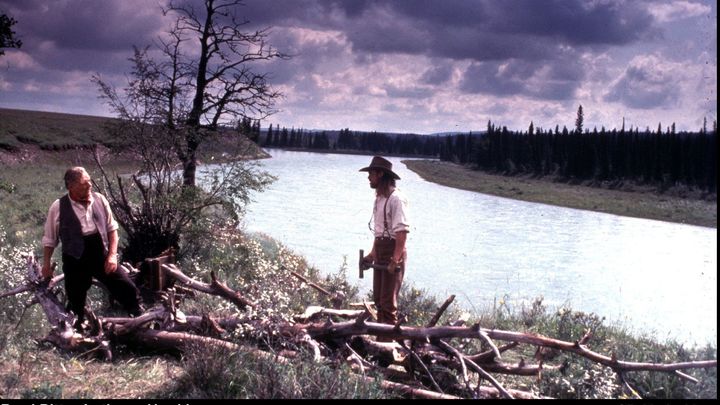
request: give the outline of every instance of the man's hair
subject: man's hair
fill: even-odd
[[[383,170],[377,169],[371,169],[376,170],[382,173],[382,177],[379,180],[380,183],[376,190],[379,194],[383,190],[387,190],[392,187],[396,187],[396,179],[388,172]]]
[[[385,183],[390,187],[395,187],[396,185],[396,179],[389,172],[385,171],[383,171],[383,177],[381,178],[381,182]]]
[[[79,181],[86,172],[85,168],[78,166],[74,167],[70,167],[65,173],[64,178],[66,189],[73,183]]]

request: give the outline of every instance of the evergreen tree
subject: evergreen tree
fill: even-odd
[[[278,146],[282,147],[286,147],[288,144],[288,130],[284,126],[282,130],[281,133],[280,140],[278,144]]]
[[[267,132],[265,144],[267,146],[272,146],[273,142],[273,126],[274,125],[270,124]]]
[[[294,147],[296,143],[296,132],[293,126],[291,129],[291,130],[288,143],[287,146],[290,147]]]
[[[582,105],[579,105],[577,112],[577,116],[575,124],[576,124],[576,133],[581,134],[583,130],[584,114]]]

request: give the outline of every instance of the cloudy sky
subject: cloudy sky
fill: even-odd
[[[285,95],[276,105],[278,112],[263,123],[310,129],[343,129],[425,133],[484,129],[489,120],[512,129],[526,129],[532,120],[536,128],[573,127],[578,104],[585,109],[585,128],[620,128],[624,116],[626,125],[655,129],[660,121],[665,128],[674,122],[679,130],[699,130],[705,116],[710,124],[717,116],[717,1],[713,0],[248,0],[238,13],[250,21],[248,28],[272,27],[270,43],[280,51],[294,55],[290,60],[276,61],[260,67],[272,75],[271,83]],[[163,0],[0,0],[0,10],[19,21],[13,28],[23,43],[21,50],[8,50],[0,59],[0,107],[110,116],[90,78],[95,72],[120,85],[128,69],[133,46],[153,45],[173,21],[159,10]]]

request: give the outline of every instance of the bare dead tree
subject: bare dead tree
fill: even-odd
[[[220,208],[232,218],[242,214],[252,192],[263,189],[274,179],[258,169],[259,164],[246,159],[262,153],[257,146],[235,130],[243,119],[261,120],[274,112],[274,103],[281,95],[268,84],[267,74],[257,72],[254,67],[259,62],[288,57],[267,44],[269,29],[244,31],[249,22],[238,17],[243,3],[238,0],[205,0],[200,8],[196,3],[171,3],[161,12],[176,18],[166,37],[158,39],[157,52],[147,47],[133,49],[132,66],[126,87],[120,91],[97,75],[93,76],[103,98],[120,119],[107,127],[124,152],[130,153],[142,163],[136,175],[121,177],[107,173],[97,158],[104,180],[101,190],[105,191],[122,227],[127,231],[127,242],[122,255],[132,262],[156,255],[169,247],[176,247],[180,256],[201,244],[191,242],[179,247],[181,236],[202,240],[207,231],[208,215]],[[198,154],[202,145],[222,144],[218,149],[230,163],[202,172],[202,188],[196,187],[198,176]],[[214,223],[222,223],[218,215]]]
[[[170,33],[171,40],[163,42],[163,51],[166,61],[162,66],[162,74],[167,84],[163,96],[168,100],[167,119],[172,121],[169,126],[182,130],[183,136],[177,138],[176,152],[183,165],[183,182],[187,187],[196,185],[197,150],[207,137],[207,130],[216,130],[219,125],[245,117],[261,119],[274,112],[274,101],[282,95],[268,84],[266,73],[260,73],[253,69],[253,63],[288,57],[266,43],[270,32],[268,28],[252,31],[243,31],[250,22],[238,16],[243,2],[239,0],[205,0],[201,8],[189,3],[171,3],[164,13],[177,15],[176,23]],[[185,51],[186,45],[198,43],[197,56],[188,57]],[[175,103],[182,98],[190,102],[179,111],[173,111]]]

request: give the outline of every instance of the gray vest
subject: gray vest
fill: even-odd
[[[77,259],[81,259],[84,249],[84,239],[80,222],[72,207],[69,195],[66,195],[60,198],[59,207],[59,237],[62,244],[62,252]],[[93,220],[102,239],[104,248],[104,255],[108,254],[107,217],[104,205],[97,193],[93,193],[94,201],[92,207],[92,214]]]

